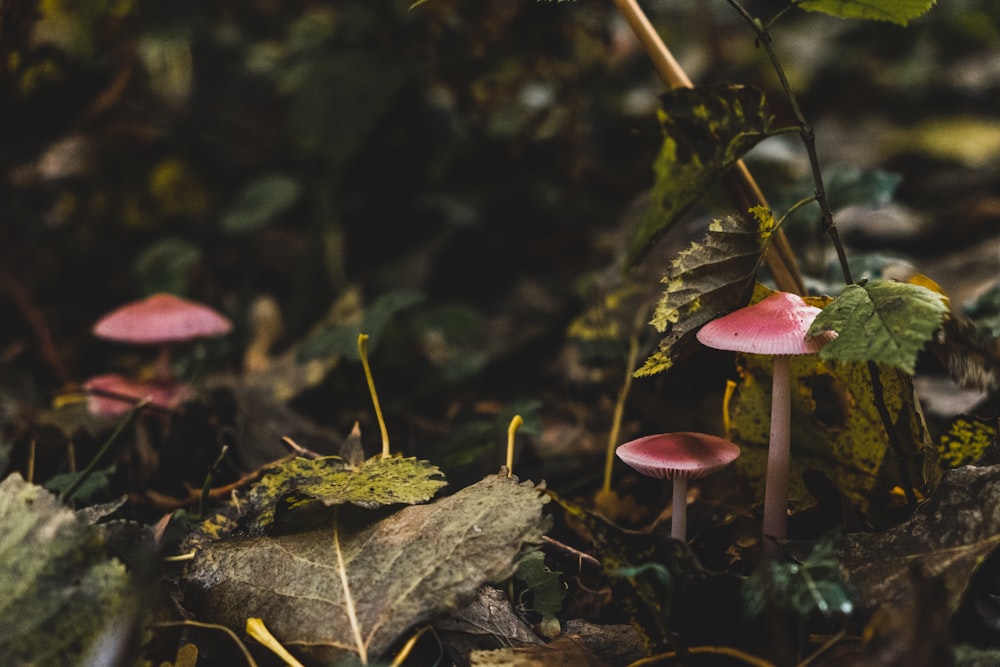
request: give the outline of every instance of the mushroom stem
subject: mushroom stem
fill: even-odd
[[[687,507],[687,497],[688,481],[686,477],[675,477],[672,483],[673,487],[672,508],[671,537],[682,541],[686,541]]]
[[[160,382],[170,382],[173,377],[171,365],[171,352],[169,344],[161,344],[158,349],[156,365],[156,379]]]
[[[787,514],[790,467],[790,441],[791,403],[790,386],[791,382],[790,359],[789,355],[775,355],[773,365],[771,408],[770,439],[769,445],[762,531],[765,536],[783,539],[787,536]]]

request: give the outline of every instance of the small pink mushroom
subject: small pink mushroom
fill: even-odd
[[[106,374],[91,378],[83,385],[88,393],[87,406],[90,413],[99,417],[115,418],[123,415],[138,401],[147,397],[151,399],[151,405],[169,410],[175,408],[186,396],[186,388],[175,381],[161,382],[144,382],[115,374]]]
[[[783,540],[787,535],[787,514],[790,467],[790,428],[791,418],[790,355],[817,353],[828,338],[806,338],[809,327],[821,309],[808,305],[800,296],[777,291],[755,304],[740,309],[706,324],[697,333],[698,340],[706,346],[717,349],[757,354],[774,355],[773,368],[770,435],[762,533]]]
[[[158,378],[165,381],[172,377],[169,364],[169,344],[189,341],[199,338],[226,335],[232,330],[232,324],[227,318],[210,307],[184,299],[171,294],[160,293],[122,306],[101,318],[92,329],[94,336],[118,342],[159,346]]]
[[[628,465],[644,475],[657,478],[665,478],[673,481],[673,509],[671,536],[682,541],[686,539],[686,523],[688,479],[701,478],[731,463],[740,453],[740,448],[735,444],[722,438],[706,434],[687,432],[679,432],[646,436],[623,444],[616,449],[617,456]]]

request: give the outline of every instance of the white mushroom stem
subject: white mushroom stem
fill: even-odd
[[[787,516],[789,479],[790,471],[791,384],[790,355],[775,355],[773,365],[770,433],[762,531],[765,536],[783,539],[787,536]]]
[[[673,495],[672,506],[671,537],[684,541],[686,540],[686,528],[687,496],[688,482],[687,477],[679,476],[673,479],[672,484]]]

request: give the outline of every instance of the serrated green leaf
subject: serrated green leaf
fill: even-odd
[[[440,470],[429,462],[416,459],[399,457],[383,458],[379,456],[367,460],[355,469],[337,456],[311,459],[297,458],[270,469],[252,489],[249,495],[251,529],[255,532],[265,530],[274,522],[276,508],[291,509],[311,500],[319,501],[328,506],[348,503],[368,508],[397,504],[414,504],[428,501],[446,482]]]
[[[761,91],[741,86],[707,86],[672,90],[662,96],[662,110],[658,113],[665,139],[654,165],[655,181],[651,195],[651,203],[630,242],[625,264],[632,266],[703,192],[755,145],[768,136],[771,129],[772,119]]]
[[[0,605],[0,651],[4,664],[33,665],[78,664],[109,621],[125,607],[128,574],[120,563],[107,557],[100,533],[82,521],[41,487],[28,483],[14,473],[0,484]]]
[[[923,286],[884,280],[873,280],[861,285],[850,285],[819,314],[810,328],[809,335],[835,330],[838,335],[821,349],[820,355],[823,360],[850,361],[872,361],[888,365],[913,375],[918,354],[941,326],[949,308],[946,297]]]
[[[937,0],[801,0],[796,4],[804,10],[819,12],[842,18],[853,18],[891,22],[904,26],[911,20],[920,16],[930,10]]]
[[[638,376],[652,375],[669,369],[684,353],[693,339],[697,329],[712,319],[745,304],[750,295],[766,244],[774,228],[774,218],[768,209],[758,207],[752,210],[757,225],[750,224],[740,217],[731,216],[712,222],[702,243],[694,243],[675,258],[662,282],[666,285],[665,292],[655,310],[651,324],[664,335],[657,349],[637,372]]]

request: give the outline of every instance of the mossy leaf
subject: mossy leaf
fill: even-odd
[[[287,511],[314,500],[330,506],[348,503],[371,509],[391,504],[414,504],[428,501],[446,482],[440,470],[429,462],[411,458],[375,456],[354,467],[338,457],[327,457],[316,459],[297,458],[270,469],[250,491],[250,525],[253,532],[265,531],[274,521],[276,511]]]
[[[504,476],[492,476],[432,503],[405,507],[371,524],[356,513],[338,512],[338,517],[318,529],[275,537],[267,536],[211,542],[199,551],[184,577],[185,600],[201,619],[221,623],[241,633],[248,617],[260,617],[277,640],[295,656],[310,664],[333,664],[360,652],[352,629],[344,587],[338,572],[342,564],[359,633],[369,658],[376,659],[413,626],[472,602],[483,584],[502,581],[514,574],[516,558],[526,544],[539,544],[551,521],[541,512],[547,499],[535,485]],[[342,559],[338,561],[334,525]]]
[[[804,10],[824,13],[841,18],[853,18],[891,22],[904,26],[911,20],[920,16],[930,10],[937,0],[802,0],[796,4]]]
[[[0,651],[4,664],[79,664],[107,624],[124,608],[129,580],[124,566],[106,555],[103,540],[98,530],[82,521],[43,488],[26,482],[15,473],[0,483],[0,601]]]
[[[675,258],[663,279],[666,289],[655,310],[651,324],[664,335],[657,349],[637,372],[639,376],[652,375],[666,370],[673,366],[693,340],[697,329],[712,319],[745,304],[749,298],[766,244],[774,228],[774,219],[770,211],[761,206],[751,210],[757,225],[749,224],[739,217],[731,216],[712,222],[702,243],[694,243]]]
[[[839,334],[823,347],[820,354],[824,360],[847,361],[872,361],[894,367],[912,375],[915,371],[917,356],[941,326],[949,309],[947,297],[924,286],[885,280],[873,280],[861,285],[850,285],[817,316],[810,328],[810,336],[831,330]]]
[[[771,129],[772,119],[761,92],[745,86],[708,86],[672,90],[662,96],[659,117],[664,137],[663,144],[654,164],[655,181],[651,194],[651,203],[629,244],[626,265],[632,266],[703,192],[755,145],[768,136]]]

